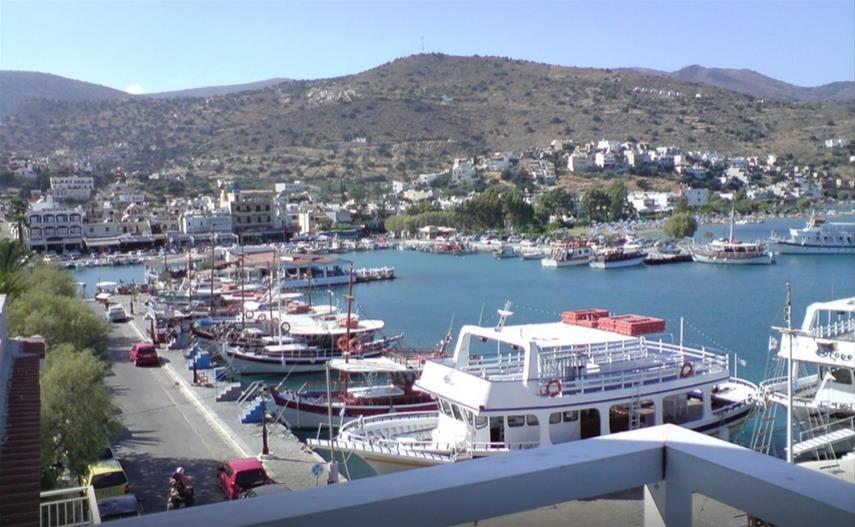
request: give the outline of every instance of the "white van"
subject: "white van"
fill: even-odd
[[[105,312],[105,317],[108,321],[113,322],[124,322],[128,320],[128,316],[123,306],[119,304],[113,304],[108,306]]]

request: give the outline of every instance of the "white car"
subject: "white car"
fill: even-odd
[[[128,320],[128,316],[126,311],[122,305],[118,304],[111,304],[105,311],[105,318],[110,322],[124,322]]]

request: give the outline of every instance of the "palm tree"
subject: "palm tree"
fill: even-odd
[[[29,207],[27,202],[25,200],[16,197],[11,200],[8,207],[8,215],[9,219],[17,224],[17,229],[18,241],[22,246],[24,243],[24,228],[27,224],[27,212]]]
[[[19,242],[12,240],[4,240],[0,242],[0,293],[13,297],[21,293],[23,289],[23,285],[19,271],[25,266],[31,257],[31,253]]]

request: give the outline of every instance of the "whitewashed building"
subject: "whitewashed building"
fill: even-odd
[[[180,231],[185,234],[194,235],[198,234],[219,233],[231,233],[233,228],[232,217],[231,213],[226,210],[219,210],[211,212],[206,212],[195,210],[183,212],[180,217]]]
[[[584,154],[573,154],[569,156],[567,167],[570,172],[579,173],[589,172],[592,168],[593,165],[590,157]]]
[[[635,210],[640,214],[649,214],[663,212],[674,209],[678,196],[671,192],[661,192],[635,191],[628,194],[628,200]]]
[[[83,210],[79,206],[74,208],[62,205],[55,201],[49,194],[46,199],[30,204],[27,214],[28,222],[26,241],[28,248],[35,251],[50,251],[63,252],[67,250],[80,250],[82,242],[82,234]]]
[[[681,195],[686,201],[687,205],[692,206],[705,206],[709,201],[709,189],[705,188],[694,188],[689,187],[681,189]]]
[[[66,200],[85,201],[89,199],[94,188],[94,179],[91,177],[77,176],[64,176],[60,177],[50,177],[51,195],[57,200]]]
[[[467,159],[458,158],[454,160],[452,168],[452,183],[465,183],[474,181],[477,177],[477,172],[471,160]]]

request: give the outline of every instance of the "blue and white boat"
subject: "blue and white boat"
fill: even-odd
[[[772,236],[771,241],[776,251],[782,254],[808,254],[812,255],[827,254],[855,254],[855,222],[828,222],[822,217],[812,215],[804,228],[799,229],[791,228],[787,237]]]

